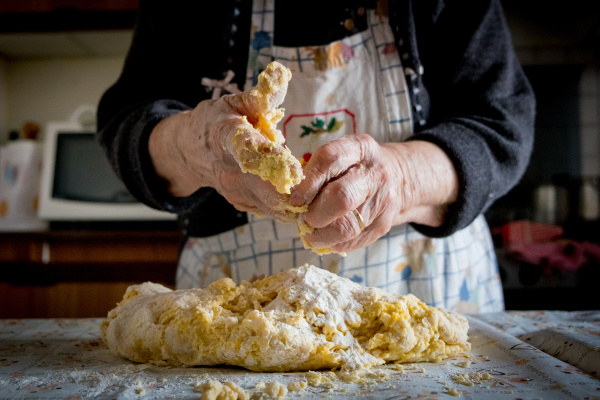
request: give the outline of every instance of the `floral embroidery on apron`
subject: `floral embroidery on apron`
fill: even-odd
[[[294,224],[283,224],[270,217],[258,217],[249,213],[249,224],[207,238],[189,238],[182,252],[177,275],[177,288],[203,287],[222,277],[229,277],[238,282],[260,278],[306,263],[315,265],[365,285],[379,287],[389,292],[402,294],[411,292],[428,304],[465,312],[499,311],[503,309],[502,291],[489,230],[481,215],[470,226],[446,238],[435,239],[424,236],[407,224],[393,227],[388,233],[367,247],[350,252],[345,258],[335,254],[320,256],[303,248]],[[368,133],[380,143],[406,140],[412,133],[412,115],[401,61],[388,20],[373,10],[368,10],[368,29],[364,31],[327,45],[292,48],[273,46],[274,0],[255,0],[253,4],[251,46],[249,56],[246,88],[253,86],[259,74],[271,61],[276,60],[291,69],[293,74],[283,106],[287,112],[280,127],[293,154],[307,160],[318,147],[336,138],[361,132]]]

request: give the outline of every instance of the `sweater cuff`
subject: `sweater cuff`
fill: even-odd
[[[161,120],[189,109],[188,105],[172,100],[159,100],[143,106],[130,113],[121,124],[119,130],[127,130],[128,132],[124,137],[128,138],[121,146],[121,160],[125,160],[120,169],[120,174],[127,187],[138,199],[151,207],[178,214],[188,210],[201,202],[215,190],[211,188],[201,188],[191,195],[183,198],[174,197],[169,194],[166,182],[156,172],[152,163],[148,147],[149,136],[154,128]]]
[[[456,201],[449,206],[443,224],[438,227],[433,227],[414,223],[410,224],[418,231],[428,237],[446,237],[466,227],[492,203],[494,196],[491,192],[492,184],[492,175],[489,160],[489,150],[481,138],[463,125],[457,124],[449,124],[444,126],[443,131],[434,129],[417,133],[407,140],[411,141],[420,140],[430,142],[441,148],[450,158],[456,170],[459,183],[459,193]]]

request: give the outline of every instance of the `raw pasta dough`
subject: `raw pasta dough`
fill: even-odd
[[[251,115],[246,116],[245,123],[259,131],[269,141],[257,143],[251,140],[246,134],[244,127],[240,128],[233,137],[234,156],[243,172],[253,173],[270,182],[274,185],[277,191],[283,194],[290,194],[290,188],[301,182],[304,176],[300,162],[291,153],[285,144],[285,139],[282,133],[276,127],[277,123],[284,117],[284,108],[277,108],[282,103],[287,92],[288,83],[292,76],[291,71],[278,62],[271,62],[258,78],[258,84],[252,89],[237,95],[236,100],[240,103],[237,108],[246,111]],[[306,209],[299,210],[288,204],[289,210],[297,212],[306,211]]]
[[[285,144],[285,139],[281,132],[276,127],[277,123],[284,117],[284,109],[279,107],[282,103],[287,92],[288,84],[292,76],[291,71],[280,63],[274,61],[269,64],[259,76],[257,85],[251,90],[242,93],[235,98],[239,102],[238,109],[247,109],[249,114],[259,116],[252,119],[252,125],[246,117],[244,122],[256,129],[270,141],[259,144],[249,139],[243,127],[239,129],[233,139],[234,155],[242,171],[252,173],[273,184],[279,193],[289,195],[291,188],[301,182],[304,177],[300,161],[293,156]],[[298,232],[305,248],[310,249],[318,254],[326,254],[334,252],[329,248],[315,248],[303,237],[313,231],[298,215],[308,210],[307,206],[296,207],[291,205],[288,197],[277,206],[278,211],[286,212],[298,218]]]
[[[352,370],[393,362],[437,361],[470,349],[467,339],[468,323],[464,317],[444,309],[429,307],[412,295],[393,295],[376,288],[368,288],[314,266],[305,265],[251,283],[243,282],[238,286],[229,278],[218,280],[205,289],[171,290],[161,285],[147,282],[129,287],[121,303],[111,311],[101,327],[104,340],[114,353],[138,362],[183,366],[230,364],[256,371],[298,371],[337,368]]]

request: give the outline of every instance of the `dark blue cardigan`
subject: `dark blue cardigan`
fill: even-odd
[[[532,149],[535,101],[533,93],[513,51],[510,35],[498,0],[389,0],[389,18],[404,66],[412,102],[415,134],[410,140],[427,140],[440,146],[452,160],[459,175],[460,191],[458,201],[450,207],[444,226],[436,228],[414,225],[420,232],[433,237],[446,236],[464,227],[516,184],[525,170]],[[235,81],[242,85],[245,77],[249,40],[251,0],[200,1],[196,0],[142,0],[133,42],[120,77],[104,94],[98,107],[98,136],[114,168],[134,196],[152,207],[178,213],[185,233],[194,236],[213,235],[246,223],[246,214],[236,210],[212,188],[201,188],[188,198],[173,198],[167,193],[166,184],[153,171],[148,152],[147,143],[150,132],[161,119],[190,108],[212,95],[200,82],[203,77],[221,79],[229,68],[236,73]],[[355,31],[365,24],[355,10],[371,1],[367,0],[305,0],[301,2],[276,0],[275,42],[280,45],[317,44],[327,43],[352,33],[344,29],[342,22],[347,18],[355,19]]]

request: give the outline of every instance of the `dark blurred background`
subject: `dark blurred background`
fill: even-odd
[[[600,1],[571,0],[567,3],[532,0],[502,0],[507,20],[513,35],[515,49],[537,95],[538,104],[535,147],[529,168],[519,185],[485,213],[493,233],[504,285],[507,309],[587,309],[600,307],[599,296],[595,292],[600,276],[599,176],[600,170]],[[50,121],[66,121],[82,103],[95,107],[102,93],[118,76],[131,39],[138,0],[0,0],[0,146],[8,142],[11,135],[21,136],[32,126],[43,128]],[[175,230],[124,231],[116,227],[99,232],[75,230],[32,232],[13,232],[9,229],[0,229],[0,298],[0,317],[67,316],[102,316],[118,301],[128,284],[150,279],[172,286],[180,237]]]

